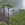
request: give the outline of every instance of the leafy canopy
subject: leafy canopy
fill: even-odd
[[[1,8],[2,7],[6,7],[5,6],[13,8],[14,6],[10,4],[6,3],[8,4],[2,4]]]

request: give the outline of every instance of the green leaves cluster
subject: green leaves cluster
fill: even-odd
[[[4,22],[0,22],[0,25],[8,25]]]
[[[0,8],[6,7],[5,6],[13,8],[14,6],[14,5],[6,3],[2,4],[1,3]]]
[[[2,7],[8,6],[6,7],[12,7],[12,5],[8,4],[2,4]]]
[[[16,15],[12,17],[11,16],[9,23],[10,21],[10,25],[25,25],[25,11],[21,11],[23,12],[18,12],[17,15]]]

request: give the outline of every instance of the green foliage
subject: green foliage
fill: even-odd
[[[17,15],[14,16],[10,18],[10,21],[9,21],[11,25],[25,25],[25,11],[21,11],[23,12],[18,12]]]
[[[3,6],[11,7],[13,7],[9,4],[4,4],[1,6],[5,7]]]
[[[15,7],[13,5],[6,3],[3,4],[2,5],[1,3],[0,8],[6,7],[5,6],[13,8],[11,7]]]
[[[0,25],[8,25],[4,22],[0,22]]]

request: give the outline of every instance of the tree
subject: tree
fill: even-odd
[[[8,25],[9,25],[9,7],[11,7],[12,9],[13,6],[9,4],[2,4],[3,9],[6,5],[8,8]]]

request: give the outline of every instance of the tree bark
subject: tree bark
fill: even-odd
[[[8,16],[6,22],[8,25],[9,25],[9,7],[8,9]]]
[[[8,25],[9,25],[9,7],[8,9]]]

